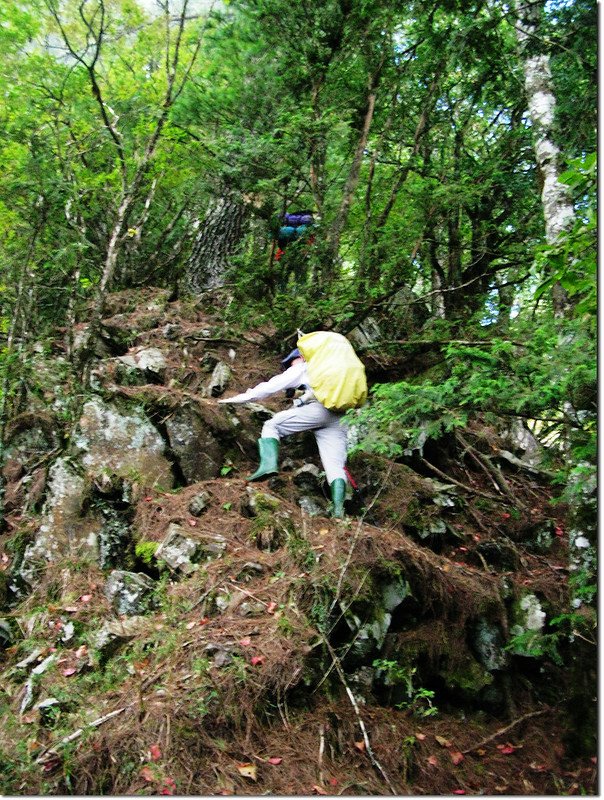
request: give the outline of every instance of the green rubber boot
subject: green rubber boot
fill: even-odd
[[[251,475],[246,478],[247,481],[256,481],[268,476],[278,473],[278,462],[279,440],[274,438],[258,438],[258,444],[260,459],[260,464],[257,470]]]
[[[332,518],[342,519],[344,516],[344,501],[346,493],[346,481],[341,478],[337,478],[330,484],[332,503]]]

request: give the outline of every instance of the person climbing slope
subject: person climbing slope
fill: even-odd
[[[261,400],[283,390],[303,387],[305,391],[302,396],[294,401],[293,408],[277,413],[264,424],[258,444],[260,459],[259,468],[246,479],[253,482],[278,473],[279,439],[301,431],[313,430],[331,493],[333,517],[343,518],[347,478],[345,470],[347,451],[347,428],[343,415],[346,410],[363,404],[366,400],[367,390],[364,368],[349,342],[338,333],[319,331],[300,336],[294,350],[282,362],[286,371],[234,397],[218,400],[222,404],[238,404]]]

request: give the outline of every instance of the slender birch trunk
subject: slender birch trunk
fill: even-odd
[[[554,125],[556,101],[551,72],[549,55],[537,51],[541,48],[536,46],[542,3],[516,0],[516,11],[517,15],[516,32],[520,53],[522,57],[525,80],[525,89],[533,132],[535,154],[543,185],[541,197],[545,223],[546,242],[553,244],[562,233],[570,228],[574,221],[574,208],[568,188],[559,181],[560,167],[560,151],[554,139]],[[554,313],[556,317],[564,316],[567,297],[562,287],[558,283],[553,290]]]

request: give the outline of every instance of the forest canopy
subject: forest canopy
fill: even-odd
[[[454,417],[458,408],[546,417],[586,433],[576,414],[594,411],[596,100],[596,4],[588,2],[365,2],[333,0],[308,5],[284,0],[240,0],[209,3],[114,0],[28,0],[1,8],[0,73],[3,124],[0,133],[4,178],[0,191],[0,236],[2,240],[1,322],[4,340],[3,423],[18,408],[19,382],[26,380],[26,354],[44,332],[64,327],[71,357],[76,324],[101,318],[106,292],[154,284],[197,297],[218,286],[228,292],[228,317],[252,324],[271,321],[278,337],[324,325],[346,333],[368,320],[385,326],[398,351],[416,341],[444,348],[450,384],[438,378],[438,402]],[[283,247],[278,243],[285,213],[311,211],[312,228]],[[471,357],[450,348],[469,339],[484,342],[481,360],[470,343]]]

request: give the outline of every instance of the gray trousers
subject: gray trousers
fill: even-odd
[[[273,438],[277,439],[295,433],[312,430],[318,445],[319,453],[329,485],[337,478],[347,479],[344,469],[347,453],[347,428],[343,416],[328,410],[320,402],[312,402],[307,404],[289,409],[276,414],[264,424],[261,435],[265,438]]]

